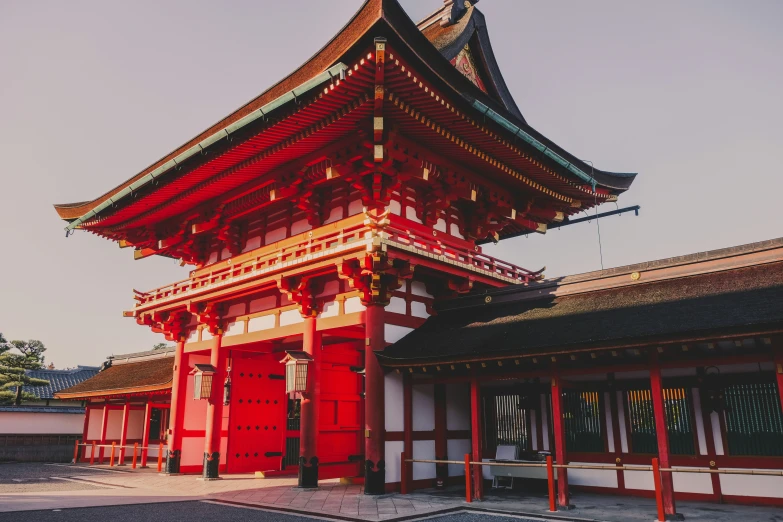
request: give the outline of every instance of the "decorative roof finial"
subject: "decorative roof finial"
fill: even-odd
[[[456,23],[464,14],[469,8],[476,4],[480,0],[444,0],[444,7],[448,9],[441,19],[440,24],[443,27],[447,27]]]

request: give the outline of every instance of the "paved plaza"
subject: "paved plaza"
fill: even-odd
[[[293,522],[306,518],[373,521],[419,519],[473,522],[483,519],[500,522],[509,517],[515,520],[563,520],[621,522],[650,521],[655,519],[655,503],[650,499],[576,493],[573,498],[576,510],[552,514],[547,512],[547,499],[543,493],[505,492],[488,491],[486,501],[467,504],[460,488],[443,491],[428,490],[405,495],[364,496],[361,485],[343,485],[336,480],[326,481],[316,490],[303,490],[295,487],[296,477],[260,479],[247,475],[227,475],[221,480],[204,482],[192,475],[166,476],[151,470],[47,464],[2,464],[0,468],[0,521],[11,511],[15,521],[37,521],[150,520],[149,512],[168,520],[247,520]],[[747,522],[783,522],[783,509],[778,508],[679,502],[678,509],[688,521],[698,522],[740,520]]]

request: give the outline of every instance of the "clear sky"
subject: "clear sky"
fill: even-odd
[[[59,367],[99,363],[110,354],[147,350],[163,339],[120,314],[133,306],[131,289],[147,290],[187,277],[187,271],[168,258],[133,261],[132,251],[81,231],[67,239],[52,204],[92,199],[135,174],[266,89],[299,66],[335,34],[361,5],[361,0],[215,2],[187,0],[116,2],[3,0],[0,6],[0,330],[10,339],[40,339],[48,347],[47,358]],[[778,161],[783,145],[783,2],[775,0],[734,1],[698,0],[643,3],[623,0],[565,1],[482,0],[478,6],[487,19],[493,46],[510,90],[529,123],[569,151],[603,169],[640,172],[633,188],[620,199],[620,206],[641,204],[642,215],[609,218],[600,222],[604,266],[609,267],[735,245],[783,236],[783,174]],[[509,241],[488,249],[493,255],[535,270],[546,264],[548,277],[600,269],[596,222]],[[402,0],[411,17],[418,20],[441,5],[441,0]]]

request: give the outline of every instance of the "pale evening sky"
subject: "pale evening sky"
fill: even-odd
[[[133,261],[132,251],[80,231],[67,240],[52,204],[91,199],[135,174],[266,89],[299,66],[335,34],[362,4],[361,0],[303,1],[136,1],[132,2],[3,0],[0,5],[0,332],[12,339],[40,339],[48,348],[47,359],[59,367],[100,364],[107,355],[146,350],[163,339],[120,314],[133,306],[131,289],[147,290],[187,277],[187,269],[164,257]],[[493,46],[508,86],[529,123],[569,151],[603,169],[640,172],[633,188],[620,199],[620,206],[641,204],[642,215],[601,220],[604,266],[609,267],[783,236],[779,156],[783,146],[783,2],[768,0],[743,2],[700,0],[643,3],[618,0],[533,2],[520,0],[482,0],[478,6],[487,19]],[[495,256],[535,270],[546,264],[548,277],[600,269],[596,225],[575,225],[540,236],[508,240],[486,250]],[[416,21],[441,5],[441,0],[402,0],[411,17]]]

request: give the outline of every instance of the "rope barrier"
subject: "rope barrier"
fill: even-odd
[[[664,521],[663,492],[661,473],[688,473],[767,476],[783,476],[783,470],[764,470],[689,468],[672,467],[666,468],[660,468],[658,459],[653,457],[651,466],[639,465],[615,465],[565,464],[554,464],[551,456],[546,456],[546,463],[524,462],[479,462],[470,460],[470,454],[466,454],[464,461],[407,458],[404,451],[401,455],[401,494],[407,494],[409,490],[408,484],[409,478],[409,463],[465,465],[466,497],[466,502],[472,502],[471,485],[471,466],[484,466],[518,468],[547,468],[547,478],[548,482],[550,511],[557,511],[554,482],[554,469],[580,469],[626,471],[652,471],[655,490],[656,505],[659,521]]]

